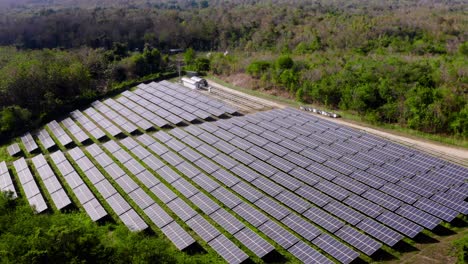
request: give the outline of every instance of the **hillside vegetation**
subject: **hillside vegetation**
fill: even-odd
[[[206,256],[190,256],[177,250],[167,241],[157,236],[140,233],[132,233],[125,225],[116,225],[111,223],[104,225],[97,225],[89,219],[87,215],[83,213],[55,214],[35,215],[31,207],[21,197],[14,200],[6,193],[0,193],[0,259],[2,263],[132,263],[206,263]]]
[[[0,101],[2,108],[0,129],[4,135],[15,135],[14,128],[31,120],[39,120],[61,105],[79,101],[83,97],[92,98],[115,83],[169,70],[168,66],[175,65],[175,58],[163,56],[172,48],[192,48],[198,52],[209,52],[209,56],[185,60],[187,69],[208,71],[222,77],[244,74],[248,75],[247,87],[278,91],[305,103],[314,103],[356,114],[374,124],[395,124],[425,132],[466,138],[468,134],[468,26],[467,5],[462,1],[343,1],[156,1],[25,1],[5,1],[0,22],[0,45],[10,46],[0,51]]]

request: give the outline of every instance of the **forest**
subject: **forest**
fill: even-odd
[[[19,134],[21,129],[36,126],[66,106],[76,106],[105,94],[121,83],[154,78],[175,70],[176,56],[170,54],[170,49],[186,49],[185,69],[203,71],[227,80],[240,78],[243,86],[289,97],[305,103],[311,103],[352,113],[373,124],[394,124],[429,133],[467,138],[468,134],[468,5],[462,1],[433,0],[429,1],[347,1],[343,0],[327,1],[240,1],[92,1],[39,1],[2,1],[0,24],[0,114],[0,135],[4,138]]]

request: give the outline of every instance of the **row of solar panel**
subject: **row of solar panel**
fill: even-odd
[[[229,218],[229,213],[223,209],[194,186],[169,167],[163,165],[165,164],[155,156],[143,149],[137,142],[130,138],[122,140],[123,145],[142,160],[145,164],[158,173],[162,179],[173,186],[182,196],[190,200],[194,206],[200,208],[203,212],[250,249],[259,257],[263,257],[274,249],[271,245],[245,226],[235,218]],[[221,234],[189,205],[181,199],[164,184],[160,184],[150,188],[179,218],[184,221],[202,238],[229,262],[240,262],[249,257],[244,253],[234,244],[223,237],[223,244],[221,248],[216,248],[216,242]],[[116,149],[116,146],[110,147],[111,143],[106,143],[110,149]],[[133,169],[133,174],[136,175],[140,170]],[[144,156],[141,152],[146,152]]]
[[[266,212],[271,213],[278,212],[277,216],[280,220],[290,214],[292,217],[297,215],[287,212],[282,215],[281,212],[288,211],[285,207],[277,211],[271,200],[269,200],[256,190],[245,183],[241,182],[226,171],[215,165],[207,159],[204,159],[198,154],[189,148],[181,148],[174,142],[175,140],[163,132],[158,132],[154,136],[162,141],[185,157],[224,184],[236,191],[240,196],[245,197],[250,201]],[[223,191],[208,189],[213,195],[218,196],[220,201],[224,203],[227,207],[236,209],[241,200],[232,195],[228,196],[229,191],[223,189]],[[301,231],[297,232],[302,236],[310,238],[311,227],[317,229],[303,219],[299,217],[294,219],[299,223],[297,225]],[[337,241],[333,243],[334,247],[342,247],[342,251],[347,252],[349,255],[343,254],[337,257],[340,261],[345,262],[351,260],[359,254],[350,250]],[[233,172],[245,175],[244,177],[254,177],[256,173],[240,166],[232,169]],[[219,153],[216,154],[216,150],[212,150],[214,157],[211,158],[221,163],[229,159],[226,155]],[[174,166],[181,171],[186,171],[190,165],[185,162],[179,163],[181,161],[172,161]],[[363,249],[368,252],[368,248],[377,246],[374,251],[380,247],[380,243],[369,243],[373,240],[369,238],[367,242],[362,244],[361,249],[368,245],[367,249]],[[150,149],[154,150],[155,141],[148,138],[148,136],[141,136],[143,142],[148,145]],[[162,147],[155,148],[159,155],[168,157],[167,148],[162,151]],[[202,152],[207,153],[202,149],[210,146],[206,145],[202,146],[200,141],[199,144],[191,145]],[[292,201],[291,197],[286,192],[280,195],[285,198],[283,202],[287,203],[287,200]],[[261,181],[253,181],[252,184],[258,188],[264,183]],[[198,174],[192,173],[197,170],[190,167],[191,176],[195,180]],[[178,128],[170,131],[171,134],[179,134],[183,133]],[[273,188],[264,191],[268,193],[278,191]],[[320,234],[320,230],[318,233],[311,239]],[[225,168],[231,168],[224,164]],[[232,163],[232,158],[228,163]],[[254,203],[259,199],[259,203]],[[285,246],[291,246],[286,243]],[[258,226],[257,222],[254,226]],[[248,217],[240,216],[249,219]],[[212,184],[207,186],[214,186]],[[199,185],[203,186],[203,183]]]
[[[12,179],[8,170],[8,168],[6,162],[0,162],[0,191],[4,192],[8,191],[12,192],[13,197],[17,197],[17,195]]]
[[[234,114],[236,110],[196,92],[192,92],[180,86],[173,85],[169,88],[153,82],[150,86],[141,84],[135,92],[124,92],[123,95],[128,97],[122,97],[118,99],[119,103],[115,100],[109,99],[103,103],[96,101],[92,105],[102,113],[99,113],[91,107],[85,110],[89,117],[101,127],[106,132],[113,136],[116,136],[122,133],[122,129],[128,133],[133,133],[140,127],[145,130],[153,129],[153,124],[158,127],[163,127],[172,123],[176,125],[185,121],[191,123],[199,118],[206,119],[213,115],[220,116],[226,113]],[[78,110],[71,113],[72,117],[76,119],[91,135],[97,139],[103,138],[106,134]],[[71,138],[56,121],[52,121],[47,126],[59,143],[66,147],[74,141]],[[62,123],[78,141],[82,143],[90,138],[77,125],[67,118]],[[55,142],[49,134],[47,130],[43,129],[38,134],[38,138],[43,146],[48,150],[56,146]],[[21,139],[27,152],[37,151],[38,147],[31,134],[27,133]],[[8,150],[11,156],[17,155],[21,150],[17,144],[12,144]],[[176,89],[185,93],[190,92],[192,97],[176,93],[179,97],[184,96],[183,98],[175,98],[170,95],[175,93],[171,89]],[[114,125],[113,122],[119,126]]]
[[[268,217],[247,204],[241,204],[241,200],[227,189],[221,186],[187,162],[179,158],[174,152],[168,151],[168,148],[155,141],[153,138],[147,135],[143,135],[137,138],[151,150],[162,157],[167,162],[184,174],[202,188],[227,207],[236,210],[240,208],[250,207],[250,210],[245,210],[239,209],[239,215],[247,221],[257,227],[264,222],[259,223],[249,214],[260,215],[267,219]],[[193,162],[222,183],[230,187],[239,182],[239,180],[232,182],[229,181],[236,178],[231,176],[225,171],[218,167],[207,159],[202,159],[200,155],[189,149],[184,146],[182,150],[178,147],[182,147],[171,136],[164,132],[157,132],[154,136],[172,148],[177,150],[183,157],[187,158],[188,161]],[[275,225],[275,230],[271,232],[267,236],[271,237],[274,241],[278,240],[281,245],[287,248],[294,245],[299,239],[284,229],[280,226]],[[178,179],[176,174],[175,177],[166,177],[167,181],[176,185]],[[281,234],[289,234],[288,237],[295,240],[289,245],[288,239],[282,238]],[[344,246],[342,250],[347,247],[336,241],[333,247],[340,247]],[[347,248],[347,253],[357,257],[357,253]],[[207,213],[208,215],[217,209],[210,206]],[[240,196],[249,197],[245,192],[239,192]],[[301,229],[305,232],[309,232],[307,230],[311,225]],[[296,220],[303,224],[307,224],[305,220],[301,219],[302,221]],[[348,257],[344,256],[341,261],[346,262]],[[122,141],[128,147],[132,146],[126,143],[127,139]],[[193,191],[188,191],[186,195],[193,195]],[[241,190],[246,187],[239,184]],[[199,149],[201,145],[193,145]],[[254,189],[250,192],[259,192]],[[175,129],[170,132],[179,131],[179,130]],[[238,185],[231,188],[237,189]],[[269,207],[265,211],[270,212]],[[164,174],[158,171],[160,175]]]
[[[163,136],[161,140],[165,141],[164,140],[164,138]],[[381,219],[384,219],[385,218],[383,215]],[[262,168],[264,166],[259,166],[259,168]],[[389,223],[392,221],[387,221]],[[206,153],[204,150],[203,153]],[[180,151],[180,149],[177,150]],[[178,130],[173,130],[176,131]],[[196,145],[195,147],[197,147]],[[387,216],[386,214],[385,216]],[[391,218],[390,220],[392,220]],[[159,140],[159,137],[158,138]],[[192,141],[193,143],[193,140]],[[393,218],[393,215],[392,216]]]
[[[21,184],[25,194],[25,196],[31,206],[35,207],[36,212],[40,213],[48,209],[48,207],[31,172],[25,159],[22,158],[15,161],[13,165],[15,169],[19,180]]]
[[[347,168],[348,170],[347,172],[350,173],[349,170],[349,169],[350,165],[342,164],[342,163],[338,165],[342,165],[341,166],[341,168],[338,168],[342,170],[342,172],[346,170]],[[387,169],[377,168],[381,171],[379,172],[382,172],[382,170],[390,171]],[[388,173],[385,175],[386,177],[390,175],[391,177],[392,175]],[[354,161],[353,165],[357,165],[355,164],[356,162]],[[332,164],[330,165],[335,165],[335,167],[338,167],[334,164]],[[335,164],[338,161],[334,161]],[[397,181],[398,181],[398,179],[394,179]],[[311,153],[307,153],[305,154],[309,154]],[[343,165],[345,165],[345,167],[342,166]],[[350,162],[349,160],[351,159],[349,159],[348,162]],[[362,167],[361,169],[363,169]],[[366,169],[365,167],[364,169]],[[391,170],[390,172],[392,172]],[[395,172],[394,174],[396,174]]]
[[[210,229],[210,224],[195,214],[195,212],[169,189],[162,184],[155,182],[155,178],[149,177],[150,173],[143,168],[138,162],[129,156],[113,141],[110,141],[105,144],[106,149],[114,155],[133,174],[155,193],[157,197],[165,202],[182,220],[186,221],[190,219],[189,226],[192,226],[203,239],[208,233],[211,237],[217,233],[212,232],[206,232],[206,228]],[[113,161],[107,162],[111,159],[96,145],[90,145],[87,149],[112,178],[116,179],[116,181],[133,199],[138,205],[142,201],[146,201],[145,208],[148,206],[148,199],[140,200],[144,193],[141,189],[140,199],[136,199],[133,195],[138,190],[135,183],[131,183],[130,177],[123,181],[122,180],[125,174]],[[242,261],[249,257],[244,253],[240,256],[240,250],[235,245],[222,235],[218,234],[214,238],[205,240],[216,249],[224,258],[230,262]],[[180,229],[177,233],[169,232],[168,237],[172,238],[178,247],[182,249],[190,245],[194,241],[187,235],[182,236],[183,229]],[[237,234],[244,240],[250,241],[250,243],[259,243],[262,239],[251,235],[249,229],[244,229]],[[166,224],[172,229],[174,224],[168,223],[159,223],[158,225],[164,232],[166,228]],[[172,219],[168,216],[165,218],[161,216],[161,212],[156,213],[154,212],[150,215],[157,215],[159,219]],[[123,142],[131,142],[132,138],[126,138]],[[188,188],[183,183],[179,188]],[[171,170],[166,167],[165,170],[167,174]],[[146,158],[150,155],[143,154],[142,158]],[[141,149],[135,153],[141,155]],[[224,242],[218,246],[220,240]],[[132,147],[137,143],[133,141]],[[158,158],[152,156],[153,160]]]

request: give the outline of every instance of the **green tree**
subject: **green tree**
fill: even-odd
[[[184,56],[184,61],[186,65],[191,65],[194,63],[196,56],[196,54],[194,50],[195,49],[189,48],[185,51]]]

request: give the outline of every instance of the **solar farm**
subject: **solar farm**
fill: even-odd
[[[94,221],[114,221],[122,223],[133,231],[153,230],[162,233],[178,250],[186,250],[199,243],[211,248],[227,263],[241,263],[253,258],[266,259],[272,255],[285,254],[303,263],[349,263],[373,256],[383,248],[393,248],[406,238],[414,239],[425,230],[433,230],[442,224],[468,214],[468,169],[463,167],[361,131],[337,124],[298,109],[277,108],[246,114],[226,103],[201,93],[167,81],[140,85],[132,91],[126,91],[116,97],[94,102],[90,107],[72,112],[62,120],[52,121],[42,129],[23,135],[18,142],[7,147],[9,154],[18,158],[13,163],[0,162],[0,189],[26,198],[37,213],[62,211],[75,205]]]

